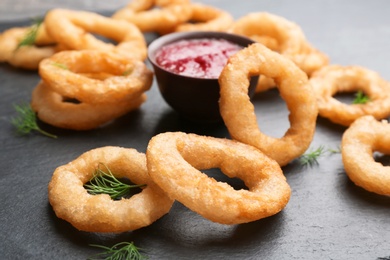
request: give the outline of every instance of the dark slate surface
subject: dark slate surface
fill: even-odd
[[[167,106],[159,94],[155,84],[149,94],[149,99],[139,111],[129,114],[102,128],[86,132],[66,131],[42,124],[43,128],[58,135],[57,140],[34,134],[27,137],[17,136],[9,121],[15,114],[12,105],[30,101],[32,90],[39,80],[37,73],[15,69],[5,64],[0,64],[0,164],[1,232],[0,259],[84,259],[99,251],[88,244],[103,244],[109,246],[121,241],[133,241],[139,246],[145,249],[150,259],[378,259],[390,256],[390,198],[373,194],[357,187],[349,181],[344,172],[340,154],[322,156],[314,167],[303,167],[295,161],[283,168],[292,190],[291,200],[282,212],[272,217],[248,224],[228,226],[213,223],[192,212],[179,203],[175,203],[170,213],[150,226],[133,232],[102,235],[77,231],[70,224],[57,218],[49,205],[47,195],[47,185],[55,168],[72,160],[89,149],[107,145],[114,145],[135,148],[144,153],[150,137],[165,131],[181,131],[221,137],[229,136],[224,125],[203,127],[183,120]],[[265,0],[254,1],[211,0],[202,2],[223,8],[238,18],[249,12],[266,11],[283,16],[299,24],[308,38],[315,46],[328,54],[332,63],[346,65],[356,64],[378,71],[385,79],[390,80],[390,15],[390,2],[384,0],[312,1]],[[254,101],[259,124],[264,132],[280,137],[288,127],[286,107],[275,90],[255,96]],[[328,148],[338,148],[344,128],[333,124],[323,119],[319,119],[312,147],[324,145]],[[0,31],[18,25],[20,21],[0,23]],[[11,1],[6,12],[13,12]],[[30,17],[26,10],[25,17]]]

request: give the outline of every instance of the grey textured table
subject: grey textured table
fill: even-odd
[[[68,223],[57,218],[49,205],[47,195],[47,185],[55,168],[72,160],[89,149],[107,145],[132,147],[144,152],[151,137],[158,133],[168,131],[183,131],[219,137],[229,137],[223,125],[203,128],[182,119],[166,105],[154,84],[147,101],[138,112],[131,113],[102,128],[85,132],[67,131],[43,125],[45,129],[59,135],[58,139],[54,140],[38,135],[23,137],[17,136],[10,122],[11,116],[16,115],[12,106],[30,100],[32,90],[39,80],[37,73],[15,69],[5,64],[0,64],[0,170],[0,193],[1,203],[0,218],[1,232],[0,259],[84,259],[99,251],[88,244],[103,244],[109,246],[121,241],[133,241],[145,250],[150,259],[374,259],[390,258],[390,198],[367,192],[351,183],[345,175],[340,154],[322,156],[314,167],[303,167],[295,161],[283,168],[285,174],[292,189],[292,197],[286,208],[275,216],[248,224],[229,226],[214,224],[175,202],[171,212],[150,226],[136,231],[119,234],[97,234],[77,231]],[[249,12],[266,11],[283,16],[299,24],[312,44],[329,55],[331,63],[346,65],[354,64],[364,66],[380,73],[385,79],[390,80],[390,2],[385,0],[366,0],[294,1],[282,0],[266,1],[205,0],[201,2],[225,9],[238,18]],[[125,4],[124,0],[113,3],[98,1],[44,1],[2,0],[0,4],[0,31],[29,22],[28,18],[43,14],[52,7],[63,7],[88,10],[102,11],[108,14]],[[259,124],[264,132],[280,137],[288,127],[286,108],[275,90],[254,96],[254,101]],[[344,128],[319,118],[312,148],[323,144],[328,148],[338,148]]]

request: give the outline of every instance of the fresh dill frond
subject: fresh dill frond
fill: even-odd
[[[35,19],[34,23],[32,24],[26,34],[21,40],[17,46],[16,49],[17,49],[23,46],[33,46],[35,43],[38,31],[43,21],[43,18],[37,18],[39,19]]]
[[[52,65],[65,70],[69,70],[69,69],[65,64],[61,63],[53,62]]]
[[[336,154],[341,153],[341,147],[339,146],[336,148],[330,148],[329,147],[328,152],[332,154]]]
[[[123,197],[127,196],[131,194],[131,190],[135,188],[142,188],[146,186],[146,184],[136,185],[131,185],[123,182],[117,179],[106,165],[101,164],[105,166],[106,170],[103,170],[98,167],[95,172],[92,178],[88,183],[84,184],[84,188],[92,195],[104,194],[108,194],[112,199],[119,199]]]
[[[302,165],[307,166],[305,165],[311,166],[318,163],[317,159],[325,153],[325,149],[322,145],[315,149],[311,149],[306,153],[302,155],[299,159],[299,161],[301,164]]]
[[[110,247],[103,246],[101,245],[97,245],[91,244],[90,246],[96,247],[105,250],[104,252],[100,253],[97,254],[87,259],[92,260],[99,260],[97,259],[104,260],[137,260],[141,260],[148,259],[148,257],[141,254],[142,249],[135,246],[133,242],[122,242]]]
[[[122,74],[122,76],[129,76],[133,71],[133,69],[131,69],[124,71]]]
[[[36,131],[46,136],[53,138],[57,138],[57,136],[49,133],[43,130],[38,126],[37,121],[36,113],[33,110],[29,104],[24,104],[22,105],[15,105],[14,107],[16,111],[18,114],[18,116],[11,119],[11,123],[16,127],[18,133],[22,135],[26,135],[33,131]]]
[[[363,91],[359,90],[355,95],[355,97],[353,101],[353,104],[365,104],[370,101],[370,98],[366,95],[365,94]]]

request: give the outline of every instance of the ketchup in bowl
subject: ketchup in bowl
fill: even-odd
[[[181,40],[164,46],[156,52],[156,61],[158,65],[170,72],[181,75],[191,77],[215,79],[218,78],[229,57],[244,47],[223,39],[208,38],[206,39],[197,39]]]
[[[152,65],[159,90],[166,103],[183,117],[194,122],[205,123],[219,123],[223,122],[222,118],[219,111],[219,87],[218,78],[229,57],[241,49],[254,42],[247,37],[221,32],[200,31],[196,32],[181,32],[168,34],[158,38],[148,45],[148,58]],[[249,97],[253,96],[257,84],[258,76],[251,78],[250,85],[248,93]]]

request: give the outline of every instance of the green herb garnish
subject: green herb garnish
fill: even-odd
[[[341,147],[340,146],[338,147],[333,149],[333,148],[328,149],[328,152],[332,154],[336,154],[341,153]]]
[[[40,19],[35,19],[34,23],[27,32],[25,36],[21,40],[17,46],[16,50],[21,47],[24,46],[33,46],[35,43],[38,31],[43,21],[43,18],[38,18]]]
[[[311,165],[319,163],[317,161],[317,159],[325,153],[325,149],[322,145],[316,149],[312,149],[308,152],[302,155],[299,159],[299,160],[301,164],[306,166],[307,165],[311,166]]]
[[[355,95],[355,99],[353,100],[353,104],[364,104],[370,101],[369,97],[366,95],[365,95],[363,91],[358,91]]]
[[[122,76],[126,76],[130,75],[133,71],[133,69],[131,69],[124,71],[122,74]]]
[[[26,135],[30,133],[32,131],[36,131],[46,136],[53,138],[57,138],[57,136],[49,133],[43,130],[38,126],[36,114],[28,103],[23,105],[15,105],[14,107],[18,114],[18,117],[15,117],[11,119],[11,123],[16,127],[18,133],[22,135]]]
[[[65,64],[61,63],[53,62],[52,65],[60,68],[65,70],[69,70],[69,69]]]
[[[141,188],[146,186],[146,184],[136,185],[131,185],[123,182],[119,180],[114,176],[109,168],[103,164],[106,168],[106,172],[98,167],[95,172],[91,180],[86,184],[84,184],[85,189],[92,195],[103,194],[107,194],[113,199],[119,199],[126,196],[130,195],[133,188]]]
[[[95,255],[91,258],[87,258],[90,260],[96,260],[100,259],[109,260],[137,260],[148,259],[148,257],[142,255],[140,252],[142,249],[135,246],[133,242],[122,242],[110,247],[109,247],[98,245],[91,245],[91,246],[100,248],[106,251]]]

